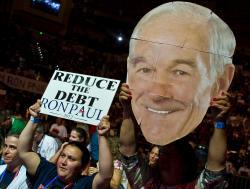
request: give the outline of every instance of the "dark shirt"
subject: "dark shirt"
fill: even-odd
[[[31,185],[31,188],[37,189],[42,186],[48,186],[46,187],[56,189],[61,189],[68,185],[67,184],[60,180],[60,179],[57,174],[57,169],[55,164],[49,162],[45,159],[42,157],[40,157],[41,159],[40,163],[36,171],[36,174],[33,176],[27,174],[27,176]],[[76,181],[72,187],[69,188],[76,189],[92,189],[92,183],[94,178],[94,174],[93,176],[80,176]]]
[[[8,187],[8,186],[12,181],[14,178],[16,173],[13,173],[6,169],[0,176],[0,189],[4,189]]]

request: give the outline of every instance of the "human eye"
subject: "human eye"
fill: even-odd
[[[182,70],[175,70],[173,71],[176,76],[182,76],[189,75],[189,73]]]
[[[15,146],[10,146],[11,151],[12,150],[16,150],[18,148]]]
[[[145,73],[145,74],[150,73],[154,70],[151,68],[143,67],[145,68],[142,68],[138,69],[138,72]]]
[[[67,156],[63,153],[61,153],[60,156],[61,157],[63,158]]]
[[[151,65],[147,63],[140,63],[142,64],[138,64],[136,71],[138,74],[147,75],[152,74],[155,70],[155,68]]]
[[[73,161],[75,161],[75,157],[74,159],[71,155],[70,157],[69,155],[68,160],[72,162]]]

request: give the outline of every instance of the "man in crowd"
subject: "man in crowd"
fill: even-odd
[[[37,152],[39,154],[47,160],[48,160],[55,155],[58,149],[58,144],[56,140],[52,137],[48,135],[45,134],[44,126],[40,124],[36,127],[36,128],[34,136],[33,145],[33,151]]]
[[[90,176],[81,176],[82,172],[89,161],[89,153],[87,149],[82,145],[78,142],[70,142],[65,146],[58,159],[56,165],[47,161],[39,156],[37,153],[30,151],[30,146],[32,142],[32,138],[36,129],[38,120],[38,114],[41,105],[41,101],[37,101],[37,102],[29,108],[30,113],[32,116],[20,136],[20,139],[18,147],[18,151],[21,158],[27,170],[28,176],[32,186],[34,189],[41,188],[78,188],[85,189],[89,188],[98,189],[98,188],[102,189],[108,187],[113,171],[113,167],[112,158],[106,135],[109,132],[110,124],[108,120],[108,116],[105,116],[101,121],[98,128],[100,150],[99,157],[99,162],[100,168],[98,173],[94,175]]]
[[[62,143],[67,140],[68,135],[67,130],[64,123],[65,123],[65,120],[59,117],[57,117],[56,120],[56,122],[51,125],[49,132],[50,135],[54,137],[58,140],[58,143]]]
[[[22,164],[22,162],[18,154],[17,148],[19,137],[19,135],[13,134],[8,134],[6,138],[5,139],[3,151],[3,159],[5,164],[0,166],[0,188],[15,189],[25,189],[29,187],[26,183],[26,169]]]

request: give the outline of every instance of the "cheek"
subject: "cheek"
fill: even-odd
[[[56,163],[58,165],[62,164],[60,163],[62,162],[60,157],[59,157]]]
[[[195,95],[195,99],[196,103],[202,103],[206,103],[207,100],[210,101],[210,94],[212,90],[214,81],[213,80],[215,79],[211,79],[211,76],[209,76],[209,67],[208,69],[199,57],[197,60],[198,64],[197,62],[198,71],[199,75],[197,76],[199,83],[198,82],[197,87]],[[200,97],[202,101],[200,102]]]
[[[128,71],[127,79],[127,83],[128,83],[130,88],[134,88],[134,85],[136,85],[135,81],[136,82],[137,81],[135,75],[136,74],[132,72],[134,71]]]
[[[172,91],[173,97],[175,100],[179,100],[186,103],[187,104],[193,104],[196,95],[197,87],[198,87],[196,82],[191,82],[187,83],[177,84],[172,85]]]
[[[129,85],[130,90],[131,88],[132,95],[132,99],[135,100],[146,92],[151,88],[149,84],[149,82],[147,82],[144,80],[135,76],[136,75],[130,74],[132,75],[128,77],[128,81],[127,81]]]
[[[3,154],[4,154],[8,151],[7,150],[5,147],[3,150]]]
[[[15,158],[17,155],[17,151],[15,150],[10,150],[10,154],[13,160],[14,158],[15,160]]]
[[[177,84],[173,87],[174,93],[174,98],[183,102],[186,102],[187,104],[191,104],[195,106],[202,106],[206,107],[209,105],[210,99],[211,86],[206,84],[204,86],[204,83],[198,79],[196,79],[191,82],[183,84],[177,85]]]
[[[199,107],[199,109],[206,109],[210,106],[211,96],[211,88],[210,87],[206,88],[206,89],[202,91],[198,91],[201,93],[195,93],[194,96],[194,105]]]
[[[77,163],[68,163],[68,167],[72,175],[73,174],[78,174],[76,173],[80,172],[80,165]]]

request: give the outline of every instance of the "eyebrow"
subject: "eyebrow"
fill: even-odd
[[[17,146],[10,144],[12,145],[9,145],[5,143],[4,146],[6,147],[13,148],[17,148]]]
[[[196,61],[194,61],[190,59],[177,59],[173,61],[175,65],[174,66],[183,64],[188,66],[192,68],[196,68],[197,66],[195,62]],[[131,64],[135,65],[139,63],[140,62],[147,62],[147,59],[145,57],[139,56],[141,57],[134,57],[130,58],[129,56],[129,62],[130,60]]]
[[[174,60],[174,63],[178,65],[179,64],[183,64],[191,67],[192,68],[196,68],[197,67],[196,63],[192,60],[190,60],[184,59],[186,60],[182,59],[178,59]]]
[[[12,148],[17,148],[17,146],[13,145],[8,145]]]
[[[138,57],[134,57],[130,58],[129,56],[129,61],[133,64],[135,65],[140,62],[146,62],[146,58],[144,57],[140,57],[142,56]]]

